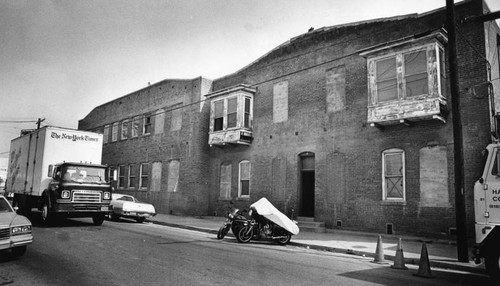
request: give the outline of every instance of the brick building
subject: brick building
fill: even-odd
[[[447,58],[448,37],[445,28],[446,10],[442,8],[422,14],[414,14],[315,29],[291,39],[237,72],[215,80],[164,81],[96,108],[79,125],[79,129],[98,130],[110,139],[104,147],[104,162],[120,169],[120,188],[157,205],[160,211],[189,214],[224,214],[231,202],[243,209],[264,195],[287,215],[311,217],[331,228],[432,236],[446,235],[455,227],[453,132]],[[457,45],[464,145],[467,221],[471,230],[473,221],[473,182],[478,178],[482,165],[481,152],[490,141],[495,128],[489,107],[499,110],[499,101],[492,100],[500,92],[498,55],[499,29],[495,22],[467,22],[457,24]],[[457,20],[488,11],[479,0],[456,4]],[[148,121],[148,113],[153,127],[150,136],[131,135]],[[141,188],[139,180],[143,163],[147,165],[149,184]],[[174,126],[181,116],[182,127],[174,131],[169,125]],[[128,187],[130,180],[140,186]]]

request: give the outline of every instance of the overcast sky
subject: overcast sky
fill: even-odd
[[[47,124],[77,129],[78,120],[83,118],[95,107],[164,79],[175,78],[191,79],[200,76],[213,79],[235,72],[291,38],[307,32],[310,27],[318,28],[385,17],[426,12],[446,5],[446,0],[317,0],[311,1],[273,0],[104,0],[0,0],[0,157],[8,156],[10,140],[18,136],[21,129],[36,128],[35,122],[15,123],[10,121],[34,121],[38,118],[45,118],[43,125]],[[500,0],[486,0],[492,11],[500,11]]]

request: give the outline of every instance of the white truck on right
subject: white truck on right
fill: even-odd
[[[473,246],[473,258],[475,262],[479,264],[484,259],[486,269],[489,275],[496,278],[500,278],[500,170],[500,143],[496,142],[488,145],[486,149],[486,161],[481,178],[475,182],[474,189],[475,234],[475,242]]]

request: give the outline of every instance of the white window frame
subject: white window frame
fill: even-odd
[[[151,133],[151,130],[153,125],[152,124],[152,115],[144,115],[143,118],[143,123],[142,134],[143,136],[152,134]],[[147,129],[148,129],[149,126],[149,129],[147,133],[146,130]],[[147,120],[149,117],[149,122],[147,122]]]
[[[228,96],[222,97],[215,99],[211,102],[211,106],[210,131],[213,132],[221,132],[229,130],[233,130],[243,128],[250,129],[252,128],[253,114],[253,97],[246,94],[239,93],[235,94],[232,94]],[[228,101],[235,98],[237,102],[236,107],[236,125],[228,128]],[[215,130],[215,104],[222,102],[223,110],[222,116],[223,120],[222,129],[220,130]],[[245,111],[245,103],[247,98],[249,101],[249,105],[248,112]],[[245,126],[245,120],[246,114],[248,117],[248,126]]]
[[[112,136],[111,140],[112,142],[116,142],[118,139],[119,124],[118,122],[114,122],[112,125]]]
[[[383,150],[382,155],[382,197],[383,201],[402,202],[406,202],[406,191],[405,158],[405,154],[404,150],[396,148],[391,149]],[[387,183],[386,168],[386,156],[393,156],[396,154],[400,154],[402,170],[401,178],[402,182],[402,197],[388,197]]]
[[[251,165],[250,161],[246,160],[242,160],[244,161],[240,161],[238,165],[238,197],[243,198],[248,198],[250,197],[251,183]],[[242,192],[242,165],[244,164],[248,164],[248,194],[243,195]]]
[[[147,163],[142,163],[140,164],[139,177],[139,189],[147,189],[149,186],[149,179],[151,172],[151,164]],[[146,175],[145,176],[143,172],[144,166],[148,166],[148,174]],[[148,182],[146,186],[143,186],[144,181]]]
[[[135,167],[136,167],[136,164],[130,164],[128,170],[128,178],[127,187],[131,189],[135,189],[137,187],[132,185],[132,181],[136,181],[137,175],[137,174],[133,172]],[[134,180],[131,180],[132,179]]]

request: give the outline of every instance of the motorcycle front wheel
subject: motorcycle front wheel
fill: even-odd
[[[230,224],[227,224],[226,226],[225,222],[220,228],[218,231],[217,235],[217,239],[222,239],[226,236],[229,231],[230,227]]]
[[[289,241],[290,243],[291,238],[291,234],[289,234],[283,237],[278,239],[277,242],[282,245],[284,245],[288,243]]]
[[[250,241],[252,237],[252,230],[250,227],[246,226],[242,228],[241,228],[236,236],[238,241],[242,243],[246,243]]]

